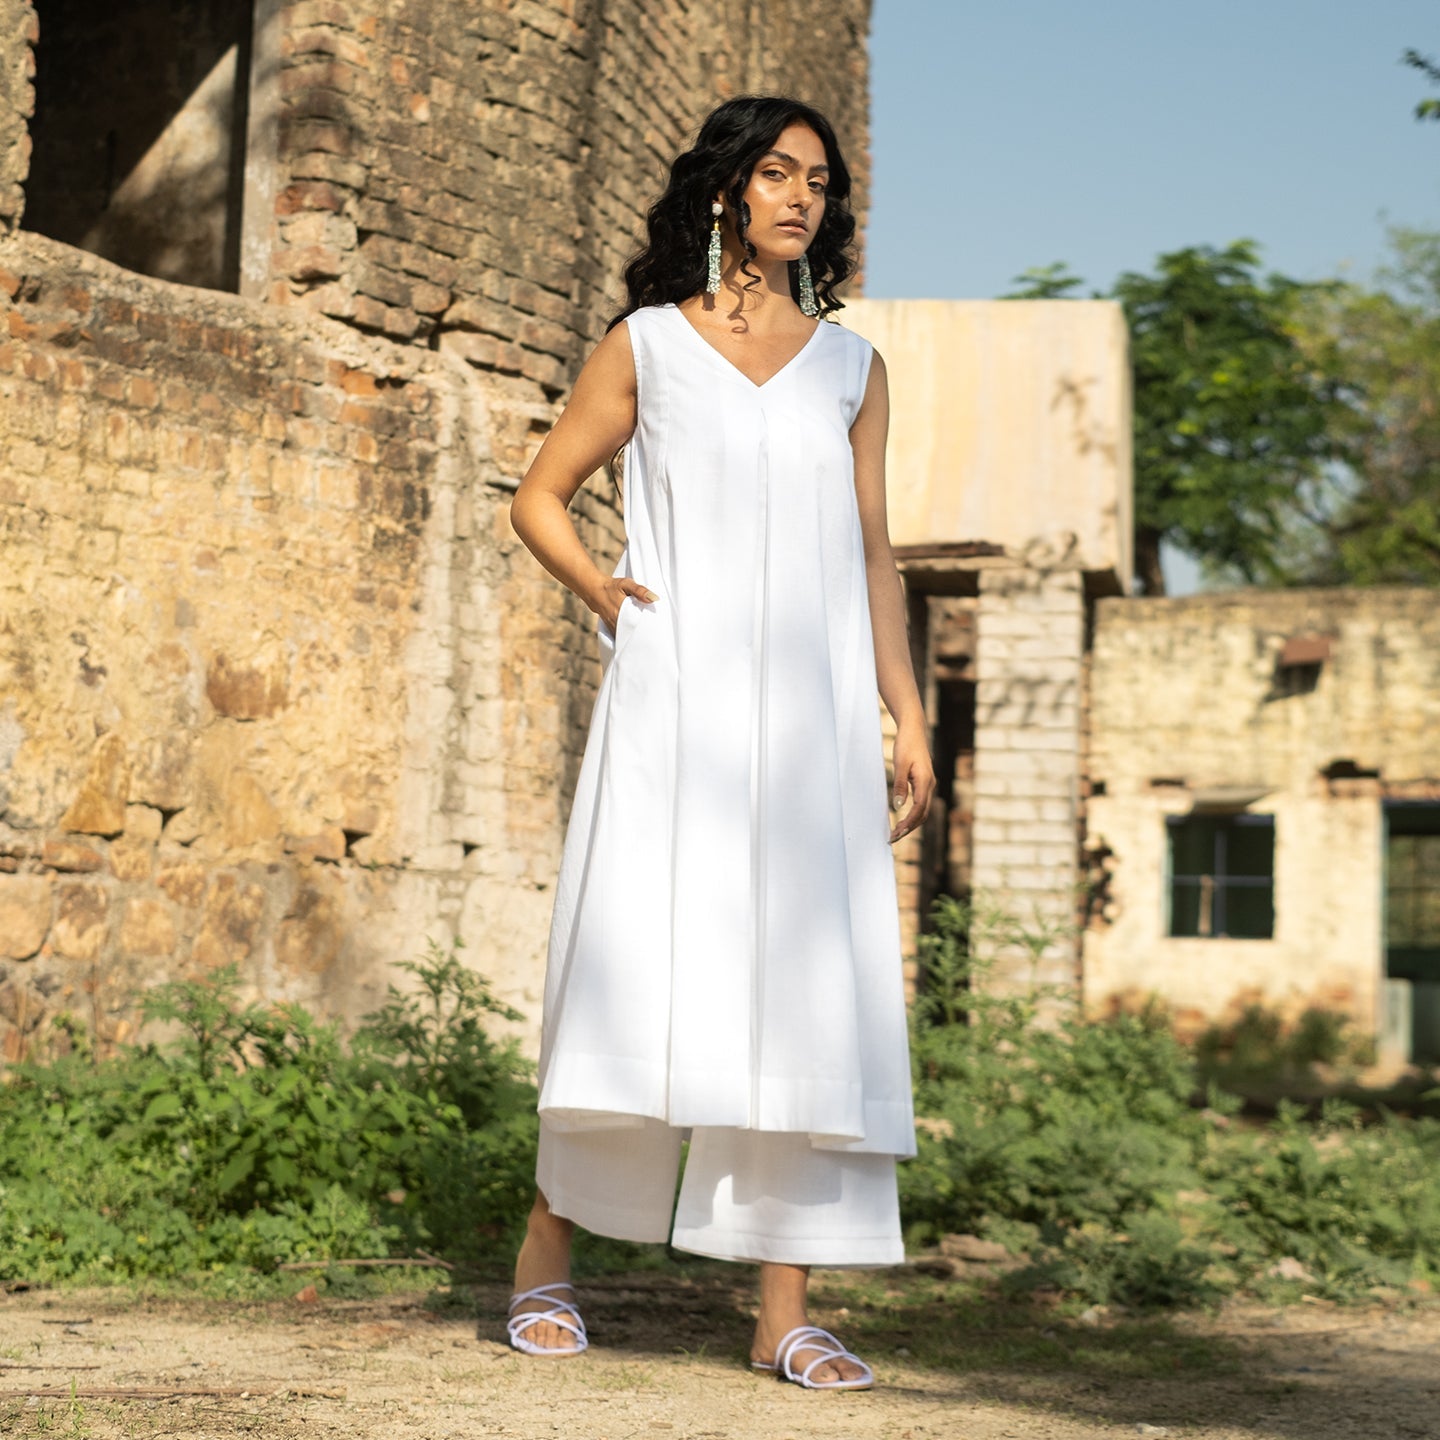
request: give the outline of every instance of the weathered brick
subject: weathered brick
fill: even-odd
[[[281,130],[273,262],[257,288],[273,307],[160,284],[24,235],[2,243],[0,373],[20,389],[0,409],[8,503],[20,509],[0,572],[0,607],[24,619],[21,640],[38,677],[20,716],[45,817],[33,858],[68,859],[95,879],[56,879],[55,955],[87,966],[135,956],[147,981],[235,959],[288,995],[324,995],[343,1008],[440,919],[466,927],[477,959],[532,1014],[547,895],[597,676],[588,617],[519,551],[497,482],[523,472],[581,355],[600,336],[639,215],[726,66],[758,52],[744,26],[680,0],[628,0],[579,29],[564,0],[541,0],[518,16],[453,0],[420,7],[305,0],[285,7],[280,83],[289,108]],[[778,85],[836,6],[785,0],[768,10],[763,80]],[[864,66],[819,74],[815,98],[842,122],[863,188]],[[586,542],[607,564],[621,543],[613,494],[582,494],[573,510]],[[95,773],[85,746],[121,718],[129,787]],[[0,86],[0,231],[12,229],[19,192]],[[428,350],[440,316],[441,344],[486,372],[468,378]],[[471,597],[464,645],[438,595]],[[519,802],[510,765],[516,750],[536,750]],[[486,307],[462,328],[457,301]],[[529,906],[513,927],[484,919]],[[301,851],[322,835],[324,864]],[[480,42],[499,47],[477,67]]]

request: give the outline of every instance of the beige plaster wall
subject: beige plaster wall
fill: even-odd
[[[1132,562],[1130,390],[1127,335],[1120,306],[1108,301],[971,301],[850,300],[839,318],[874,344],[887,362],[892,410],[887,466],[892,539],[899,545],[982,540],[1018,551],[1041,548],[1049,566],[1112,573],[1127,590]]]
[[[1084,999],[1094,1013],[1159,994],[1174,1008],[1182,1029],[1195,1029],[1257,1001],[1292,1017],[1311,1004],[1349,1013],[1364,1031],[1377,1027],[1382,973],[1382,798],[1433,794],[1440,783],[1440,608],[1429,590],[1382,589],[1369,591],[1247,592],[1169,600],[1104,600],[1098,605],[1091,704],[1090,798],[1089,841],[1112,851],[1108,899],[1083,940]],[[1276,928],[1270,941],[1178,939],[1165,937],[1166,816],[1229,791],[1256,813],[1274,814],[1276,831]],[[1294,684],[1276,665],[1287,638],[1327,636],[1333,649],[1312,690]]]

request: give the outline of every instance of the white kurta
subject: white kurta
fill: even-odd
[[[719,1126],[808,1133],[814,1145],[904,1156],[915,1153],[909,1063],[885,776],[863,550],[848,432],[863,398],[873,348],[839,325],[821,322],[799,355],[758,387],[705,341],[673,304],[640,309],[626,320],[637,370],[638,420],[624,463],[626,547],[615,573],[632,575],[658,597],[652,605],[625,600],[613,636],[601,628],[606,659],[562,859],[550,942],[540,1072],[540,1113],[555,1131],[638,1124],[647,1116],[677,1127]]]

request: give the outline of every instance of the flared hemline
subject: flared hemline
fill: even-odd
[[[537,1110],[540,1120],[558,1134],[634,1130],[656,1123],[687,1132],[699,1128],[726,1128],[764,1133],[806,1135],[814,1149],[843,1153],[887,1155],[899,1162],[916,1157],[917,1150],[912,1113],[908,1106],[894,1104],[867,1106],[867,1113],[876,1123],[867,1126],[866,1136],[817,1132],[801,1125],[716,1123],[708,1119],[672,1120],[668,1115],[643,1112],[544,1105]],[[902,1135],[908,1138],[908,1144],[897,1143]]]
[[[675,1227],[669,1240],[672,1248],[704,1257],[741,1263],[802,1265],[831,1269],[880,1269],[902,1264],[905,1259],[903,1244],[892,1235],[803,1239],[795,1237],[780,1238],[708,1227],[688,1228]],[[846,1259],[831,1258],[842,1248]]]

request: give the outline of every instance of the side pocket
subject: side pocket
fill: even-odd
[[[603,661],[613,659],[622,649],[638,618],[639,602],[628,596],[622,601],[617,617],[615,631],[611,631],[602,620],[598,620],[596,632],[600,644]]]
[[[613,641],[614,654],[618,655],[624,649],[640,618],[641,604],[632,597],[628,597],[622,602],[617,618]]]

